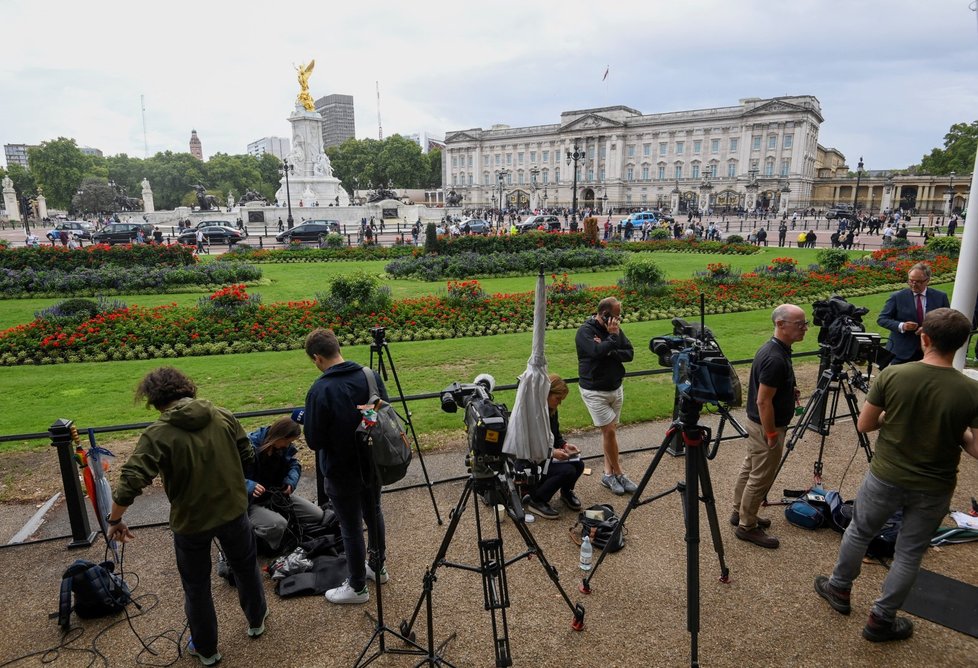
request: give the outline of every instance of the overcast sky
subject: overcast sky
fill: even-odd
[[[316,59],[309,86],[314,99],[334,92],[354,95],[357,138],[378,137],[378,112],[375,82],[379,82],[383,134],[448,131],[504,123],[515,127],[559,122],[561,111],[621,104],[649,113],[736,105],[741,98],[809,94],[820,99],[824,118],[818,142],[841,150],[853,166],[862,154],[867,169],[903,168],[938,146],[952,123],[978,120],[978,18],[967,0],[635,0],[616,3],[536,0],[380,2],[266,2],[215,0],[145,2],[53,0],[0,0],[0,143],[37,143],[64,135],[109,154],[145,155],[140,95],[145,96],[145,125],[149,154],[164,150],[187,152],[191,128],[198,131],[206,158],[216,152],[243,153],[248,143],[264,136],[290,136],[287,120],[298,92],[294,66]]]

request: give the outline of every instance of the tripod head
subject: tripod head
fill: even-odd
[[[379,351],[387,345],[386,336],[386,328],[382,327],[374,327],[369,330],[373,338],[373,342],[371,345],[371,349],[375,351]]]

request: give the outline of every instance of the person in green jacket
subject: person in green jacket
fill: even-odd
[[[248,502],[243,467],[254,460],[254,450],[240,423],[228,410],[196,397],[197,389],[192,380],[174,367],[162,367],[148,373],[137,386],[135,397],[161,412],[158,420],[145,429],[128,461],[122,466],[108,519],[107,540],[131,541],[134,537],[122,517],[144,488],[160,475],[170,506],[170,526],[173,536],[177,565],[184,591],[184,607],[192,636],[186,649],[208,667],[222,659],[217,649],[217,618],[211,594],[211,541],[217,537],[235,575],[239,603],[249,623],[247,634],[255,639],[264,632],[268,609],[258,564],[255,538],[247,513]]]

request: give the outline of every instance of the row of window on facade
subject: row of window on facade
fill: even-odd
[[[688,177],[696,180],[707,174],[712,178],[717,178],[719,173],[718,165],[714,163],[705,166],[702,170],[698,162],[690,165]],[[651,180],[651,167],[643,164],[638,172],[634,166],[625,167],[624,177],[626,181],[635,181],[637,177],[644,181]],[[685,166],[681,164],[674,165],[671,178],[667,176],[668,166],[660,164],[657,169],[655,178],[660,181],[669,178],[686,179]],[[765,177],[775,177],[775,159],[769,159],[765,161],[763,172],[759,171],[759,160],[751,160],[751,170]],[[472,173],[466,174],[453,173],[452,178],[453,185],[474,185],[474,177]],[[579,167],[578,178],[584,181],[594,181],[595,173],[594,169],[581,170]],[[726,178],[737,178],[737,161],[732,161],[727,164]],[[782,159],[778,176],[785,177],[789,176],[790,159]],[[540,173],[540,183],[544,185],[550,184],[550,171],[544,168]],[[486,171],[483,175],[483,186],[497,183],[496,179]],[[520,169],[516,176],[516,184],[526,184],[526,174]],[[601,168],[598,172],[598,181],[603,183],[606,179],[605,170]],[[560,168],[555,168],[554,173],[554,183],[560,183]],[[513,172],[505,174],[506,184],[513,185]]]
[[[495,166],[502,166],[504,158],[507,166],[514,164],[514,154],[510,152],[504,154],[484,155],[484,166],[488,167],[494,162]],[[560,161],[560,151],[543,150],[539,152],[542,164],[550,164],[552,158],[555,163]],[[536,163],[538,151],[520,151],[515,154],[516,164],[525,164],[525,158],[529,153],[529,163]],[[454,155],[452,159],[452,167],[467,166],[459,163],[466,160],[469,168],[473,168],[473,155],[461,156]],[[681,140],[673,142],[673,155],[686,155],[687,141]],[[728,153],[737,153],[739,146],[739,137],[728,138]],[[721,139],[710,139],[710,154],[716,155],[720,153]],[[773,134],[768,136],[767,146],[768,150],[778,150],[778,135]],[[703,154],[703,140],[692,140],[692,155]],[[751,147],[752,151],[761,151],[763,136],[753,135]],[[658,147],[658,154],[661,158],[669,155],[669,142],[659,142]],[[791,149],[793,145],[793,134],[785,134],[782,138],[782,149]],[[629,143],[626,147],[626,158],[636,158],[637,145]],[[643,143],[642,148],[642,157],[652,156],[652,143]],[[593,159],[595,155],[595,145],[588,145],[586,149],[588,158]],[[597,152],[599,158],[606,158],[606,146],[602,145]]]

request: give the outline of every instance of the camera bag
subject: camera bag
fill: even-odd
[[[801,528],[812,530],[831,525],[833,514],[828,495],[833,495],[837,505],[841,505],[841,498],[837,492],[826,492],[821,486],[816,485],[794,501],[785,510],[785,518],[792,524]]]
[[[611,504],[595,504],[579,514],[578,522],[570,529],[571,540],[580,545],[586,534],[595,549],[602,550],[609,544],[607,552],[616,552],[622,549],[625,543],[625,529]]]
[[[373,370],[365,367],[361,367],[368,384],[369,392],[368,404],[372,406],[376,414],[374,423],[368,425],[366,420],[362,421],[356,431],[369,448],[377,479],[381,485],[388,485],[399,481],[405,477],[412,458],[412,451],[404,427],[404,423],[391,404],[385,401],[380,397]]]

